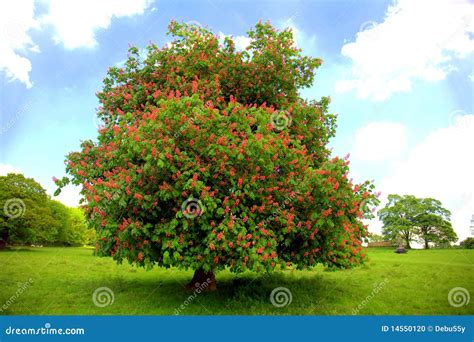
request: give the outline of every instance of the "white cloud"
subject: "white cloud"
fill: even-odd
[[[309,36],[295,25],[294,20],[295,16],[288,18],[285,22],[282,22],[279,26],[281,30],[288,29],[292,29],[294,42],[297,47],[302,49],[308,53],[315,48],[316,42],[316,36],[314,35]],[[232,37],[235,44],[236,49],[241,51],[250,45],[251,41],[249,37],[241,35],[237,36],[232,36],[219,32],[219,43],[223,44],[225,37]]]
[[[95,32],[99,29],[104,29],[108,28],[114,18],[126,17],[144,13],[145,9],[151,4],[151,0],[104,0],[98,1],[92,0],[74,1],[51,0],[48,4],[49,9],[47,14],[42,17],[42,23],[49,24],[53,26],[55,32],[54,39],[58,44],[62,43],[66,49],[71,49],[85,47],[89,48],[96,46]]]
[[[250,45],[251,41],[251,40],[249,37],[245,36],[237,36],[233,38],[235,45],[238,50],[243,50]]]
[[[39,47],[34,44],[29,33],[31,29],[38,28],[38,24],[34,17],[34,0],[20,0],[12,2],[6,1],[0,1],[0,72],[4,73],[9,81],[19,81],[25,84],[29,89],[32,85],[29,75],[32,68],[30,60],[27,58],[28,52],[39,52]]]
[[[52,199],[59,201],[67,206],[72,207],[77,207],[79,206],[79,202],[82,197],[80,194],[80,186],[69,185],[65,187],[64,187],[61,192],[58,196],[52,196]],[[54,193],[55,189],[51,189],[52,190],[47,192],[52,193]]]
[[[457,59],[465,58],[474,51],[474,41],[470,36],[474,31],[473,11],[474,7],[469,0],[441,0],[437,1],[423,0],[416,1],[410,0],[400,0],[388,8],[383,23],[362,27],[354,42],[343,45],[341,53],[352,60],[352,78],[336,82],[336,91],[341,92],[355,89],[360,98],[369,98],[375,101],[382,101],[390,97],[393,93],[409,91],[414,80],[419,79],[432,82],[444,79],[449,72],[456,69],[453,62]]]
[[[222,32],[219,32],[219,44],[223,44],[226,37],[231,37],[234,42],[236,50],[240,51],[245,50],[245,48],[249,46],[251,42],[250,38],[246,36],[238,36],[226,35]]]
[[[355,137],[354,156],[361,161],[382,161],[398,155],[404,150],[406,142],[406,130],[404,124],[389,122],[372,122],[356,131]]]
[[[21,169],[12,165],[8,164],[0,164],[0,176],[4,176],[8,174],[9,173],[18,173],[22,174],[23,173]]]
[[[474,158],[472,152],[474,145],[474,115],[457,116],[451,126],[433,131],[419,144],[412,149],[407,159],[399,163],[393,170],[391,174],[383,179],[378,187],[384,195],[393,194],[412,194],[418,197],[432,197],[440,200],[446,208],[452,212],[452,222],[455,230],[461,240],[468,236],[470,219],[474,211]]]
[[[28,89],[33,86],[30,76],[32,65],[28,53],[40,53],[40,47],[32,41],[30,34],[32,29],[42,30],[49,25],[53,26],[54,34],[53,39],[58,43],[62,43],[65,48],[72,49],[82,47],[94,47],[97,43],[94,33],[99,29],[105,29],[109,27],[113,19],[141,14],[146,10],[153,0],[104,0],[100,1],[86,0],[81,1],[37,0],[47,5],[47,13],[38,18],[35,14],[35,0],[17,0],[12,2],[0,1],[0,72],[5,74],[8,81],[19,81],[25,84]]]

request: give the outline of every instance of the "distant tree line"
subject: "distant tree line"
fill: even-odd
[[[95,244],[95,231],[87,226],[82,209],[68,207],[60,202],[53,200],[46,194],[46,190],[32,178],[27,178],[20,174],[11,173],[5,176],[0,176],[0,249],[10,245],[23,245],[28,244],[73,246]]]

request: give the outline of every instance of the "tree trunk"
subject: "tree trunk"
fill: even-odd
[[[7,243],[9,235],[7,231],[5,231],[0,234],[0,250],[3,249],[5,249],[7,247]]]
[[[425,249],[429,249],[429,244],[428,240],[425,240]]]
[[[194,291],[200,289],[201,292],[209,291],[213,291],[217,290],[216,285],[215,275],[212,271],[206,272],[202,269],[196,270],[192,279],[190,283],[186,287],[190,290]]]
[[[406,247],[405,245],[406,249],[411,249],[410,242],[411,241],[407,238],[405,239]]]

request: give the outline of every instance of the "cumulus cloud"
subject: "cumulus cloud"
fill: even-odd
[[[356,131],[355,137],[354,156],[361,161],[383,161],[398,155],[404,150],[406,143],[406,129],[403,124],[391,122],[372,122]]]
[[[219,44],[223,44],[226,37],[230,37],[234,41],[235,47],[236,49],[240,51],[245,50],[245,48],[249,46],[251,42],[251,40],[249,37],[245,36],[238,35],[238,36],[226,35],[222,32],[219,32]]]
[[[55,33],[53,38],[57,44],[63,44],[66,49],[73,49],[83,47],[90,48],[97,45],[95,34],[98,29],[104,29],[108,28],[114,18],[126,17],[144,13],[145,9],[151,4],[152,0],[104,0],[98,1],[92,0],[74,1],[51,0],[48,4],[48,13],[41,18],[42,23],[52,25]]]
[[[14,2],[4,1],[0,2],[0,72],[5,73],[6,77],[8,81],[20,81],[29,89],[32,85],[29,75],[32,68],[30,60],[27,57],[29,52],[39,52],[39,48],[32,40],[30,34],[30,30],[38,28],[38,23],[34,17],[34,0],[19,0]]]
[[[297,47],[302,49],[308,53],[312,51],[315,47],[316,43],[316,35],[309,35],[295,25],[295,16],[293,16],[278,25],[279,29],[283,30],[288,29],[292,30],[294,42]],[[243,50],[250,45],[251,41],[249,37],[242,35],[234,36],[226,35],[219,31],[219,42],[223,44],[225,37],[232,37],[235,44],[236,50]]]
[[[474,115],[456,116],[450,127],[435,130],[411,150],[406,160],[399,162],[390,174],[382,180],[378,187],[384,195],[395,193],[400,194],[412,194],[418,197],[432,197],[440,200],[446,208],[452,212],[452,220],[453,226],[460,240],[468,236],[470,219],[474,211],[474,179],[473,175],[474,161],[472,150],[474,146]]]
[[[53,38],[57,44],[62,44],[66,49],[71,49],[83,47],[90,48],[97,45],[95,34],[97,30],[108,28],[113,19],[143,14],[153,0],[110,0],[94,1],[90,0],[76,1],[64,1],[58,0],[44,1],[47,8],[47,13],[39,17],[35,10],[35,0],[18,0],[14,1],[0,1],[0,73],[4,73],[8,81],[18,81],[23,83],[27,88],[31,88],[33,84],[30,78],[30,73],[33,68],[28,54],[40,52],[40,47],[34,43],[30,34],[32,30],[42,31],[47,27],[52,27],[54,34]]]
[[[341,92],[356,90],[359,97],[364,99],[368,98],[376,101],[383,101],[395,93],[409,91],[416,79],[432,82],[444,79],[448,73],[456,69],[454,61],[467,58],[474,50],[474,40],[471,36],[474,32],[473,5],[470,0],[441,0],[437,1],[421,0],[417,1],[409,0],[399,0],[389,7],[381,24],[361,25],[361,32],[357,33],[355,41],[342,46],[341,54],[351,59],[352,78],[336,82],[336,91]]]

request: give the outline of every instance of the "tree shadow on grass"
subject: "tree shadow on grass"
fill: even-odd
[[[192,273],[164,271],[157,270],[156,274],[146,273],[145,277],[141,274],[117,274],[111,277],[95,278],[75,278],[66,276],[52,284],[36,284],[28,290],[36,297],[48,296],[51,303],[50,307],[39,308],[35,314],[83,314],[106,315],[231,315],[243,314],[248,315],[260,315],[264,314],[275,315],[327,314],[326,306],[334,305],[342,294],[346,296],[351,287],[349,283],[341,284],[323,275],[310,272],[296,275],[285,273],[263,274],[249,273],[236,275],[225,272],[217,275],[217,291],[212,292],[190,291],[185,288],[185,284],[191,280]],[[269,298],[275,288],[286,288],[291,294],[291,303],[282,307],[275,307]],[[113,304],[103,307],[96,306],[93,301],[93,295],[96,290],[105,287],[113,292]]]
[[[191,291],[185,288],[185,284],[188,279],[182,276],[177,279],[170,278],[160,279],[133,279],[113,278],[101,282],[84,280],[74,285],[83,289],[88,289],[91,295],[95,289],[105,286],[110,288],[114,293],[115,298],[114,307],[105,308],[99,312],[106,314],[117,312],[128,314],[175,314],[177,309],[181,315],[203,314],[207,315],[222,314],[252,314],[252,311],[259,312],[266,311],[270,314],[299,314],[293,311],[302,308],[317,307],[323,301],[331,301],[337,294],[337,282],[316,274],[298,278],[288,275],[281,274],[261,275],[252,274],[238,275],[225,274],[220,280],[218,275],[218,290],[213,292]],[[275,288],[287,288],[290,292],[293,299],[290,307],[273,312],[275,308],[270,299],[270,295]]]
[[[271,315],[294,314],[317,314],[325,311],[325,307],[337,302],[342,293],[350,291],[350,284],[341,284],[322,275],[308,273],[302,277],[283,273],[275,273],[268,275],[248,275],[229,277],[218,282],[218,291],[204,294],[197,299],[196,303],[203,306],[214,314],[256,314],[264,312]],[[279,292],[281,298],[277,298]]]
[[[10,246],[5,248],[0,249],[0,253],[5,252],[36,252],[39,250],[35,248],[23,247],[18,247]]]

